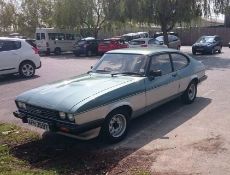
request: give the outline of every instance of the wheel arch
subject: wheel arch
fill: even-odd
[[[21,66],[21,65],[27,62],[31,63],[34,67],[35,69],[36,67],[36,66],[34,62],[30,60],[25,60],[21,61],[21,63],[19,65],[19,71]]]
[[[133,108],[128,104],[124,104],[126,103],[118,105],[117,105],[112,108],[111,109],[108,113],[105,118],[106,118],[112,113],[118,110],[123,110],[128,111],[129,117],[130,119],[131,117],[133,112]]]

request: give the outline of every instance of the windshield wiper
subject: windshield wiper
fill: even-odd
[[[142,76],[144,74],[133,72],[118,72],[116,73],[112,73],[111,76],[114,77],[112,76],[122,74],[127,75],[135,75]]]

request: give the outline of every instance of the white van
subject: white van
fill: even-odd
[[[72,51],[73,44],[78,40],[81,38],[78,36],[73,32],[65,30],[60,29],[48,28],[37,28],[36,31],[36,40],[37,48],[39,49],[39,53],[44,53],[48,55],[51,53],[55,53],[56,55],[60,55],[62,51],[63,52]]]

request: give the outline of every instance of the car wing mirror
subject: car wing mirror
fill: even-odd
[[[93,66],[89,67],[92,69],[93,69]]]
[[[155,70],[157,71],[152,70],[149,72],[149,76],[153,78],[157,77],[162,76],[162,71],[160,70]]]

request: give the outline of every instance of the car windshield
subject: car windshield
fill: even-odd
[[[148,56],[136,54],[124,54],[118,53],[120,54],[105,54],[97,64],[92,70],[92,72],[96,73],[113,74],[135,75],[137,76],[138,75],[142,76],[145,74],[147,57]]]
[[[202,37],[198,39],[197,43],[210,43],[214,41],[214,37],[210,36],[211,37]]]
[[[82,45],[86,44],[87,41],[85,40],[81,40],[77,42],[78,45]]]

